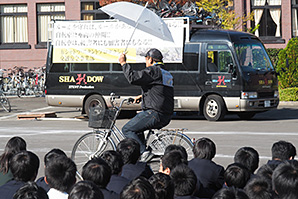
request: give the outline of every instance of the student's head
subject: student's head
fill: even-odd
[[[149,182],[153,187],[155,191],[156,197],[156,199],[173,199],[174,195],[174,185],[171,180],[171,179],[168,175],[161,173],[156,173],[148,179]]]
[[[213,199],[249,199],[249,198],[246,194],[245,192],[240,189],[234,188],[235,187],[232,187],[228,188],[223,188],[216,192],[212,198]]]
[[[114,174],[118,175],[122,170],[123,165],[123,161],[122,157],[117,151],[109,150],[104,152],[103,153],[100,157],[109,165],[111,169],[111,173]]]
[[[188,162],[184,158],[181,152],[176,150],[172,151],[171,151],[165,154],[161,159],[160,167],[159,172],[165,173],[165,174],[169,175],[172,170],[178,165],[181,164],[186,164],[186,166]]]
[[[286,198],[297,198],[298,194],[298,161],[294,160],[292,160],[279,164],[279,165],[274,171],[272,176],[273,190],[278,194],[279,198],[283,199]]]
[[[251,179],[244,188],[245,193],[249,196],[250,199],[271,199],[272,197],[272,191],[271,187],[269,183],[266,179],[259,177],[255,177]]]
[[[16,192],[13,197],[13,199],[48,199],[48,196],[46,191],[42,188],[38,186],[37,185],[35,182],[31,182],[29,181],[16,191]]]
[[[228,165],[228,166],[224,173],[224,178],[225,182],[228,187],[232,187],[233,186],[237,188],[243,189],[250,177],[250,173],[248,169],[244,166],[242,164],[236,163],[235,163]]]
[[[111,169],[109,166],[102,158],[98,157],[88,161],[83,167],[82,172],[82,176],[84,180],[92,181],[93,182],[98,186],[101,188],[105,188],[109,182],[111,177]]]
[[[216,153],[216,147],[214,142],[208,138],[203,138],[205,137],[201,138],[196,141],[194,146],[193,149],[194,156],[197,158],[204,159],[212,160],[214,157]]]
[[[60,156],[64,156],[67,157],[67,156],[64,151],[63,151],[60,149],[55,148],[51,150],[47,153],[46,154],[44,157],[44,165],[46,166],[49,161],[51,161],[56,158]]]
[[[178,196],[188,196],[193,194],[196,188],[197,180],[197,178],[195,174],[192,169],[191,169],[186,165],[182,164],[177,166],[171,171],[170,176],[174,185],[175,189],[175,195]]]
[[[272,145],[271,151],[272,153],[272,159],[275,160],[282,160],[280,161],[288,160],[292,158],[296,155],[296,150],[294,146],[290,143],[286,141],[281,141],[283,140],[276,142]]]
[[[167,146],[164,153],[165,154],[171,151],[176,150],[180,151],[182,154],[185,160],[188,160],[188,155],[185,148],[183,146],[174,144],[171,144]]]
[[[146,65],[147,67],[152,65],[153,64],[155,63],[153,62],[162,62],[163,57],[162,53],[157,49],[153,48],[151,49],[146,53],[145,57],[146,61]]]
[[[17,153],[21,151],[25,151],[26,149],[26,143],[24,139],[20,137],[16,136],[14,137],[12,137],[7,143],[4,149],[4,153],[1,155],[0,160],[0,171],[4,173],[7,173],[9,168],[9,162],[12,156]]]
[[[241,147],[236,153],[234,157],[234,161],[235,163],[239,163],[247,167],[252,174],[253,174],[258,167],[259,163],[259,155],[257,151],[254,148],[250,147]]]
[[[104,199],[104,197],[101,191],[98,186],[96,186],[93,182],[89,181],[80,181],[73,186],[69,194],[68,199]]]
[[[39,167],[39,159],[37,155],[29,151],[22,151],[17,153],[11,158],[9,166],[15,180],[20,181],[26,182],[29,181],[34,181],[37,175]]]
[[[261,177],[262,178],[267,180],[267,181],[270,185],[271,188],[272,186],[272,178],[273,172],[277,166],[276,164],[265,164],[263,165],[259,168],[257,172],[257,176]]]
[[[77,171],[75,163],[69,158],[64,156],[60,156],[56,158],[55,157],[55,161],[49,161],[47,164],[45,168],[45,179],[49,186],[50,187],[60,191],[69,193],[71,187],[75,184],[76,180],[76,171]]]
[[[137,177],[136,179],[132,181],[126,186],[125,186],[120,195],[120,199],[155,199],[155,192],[151,184],[143,177]]]
[[[139,143],[135,140],[130,138],[126,138],[121,141],[120,142],[117,146],[117,153],[118,151],[121,155],[123,159],[124,164],[135,164],[139,158],[140,156],[140,147]]]

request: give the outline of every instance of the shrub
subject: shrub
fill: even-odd
[[[280,101],[298,101],[298,87],[293,87],[295,88],[291,88],[279,89]]]
[[[288,43],[286,48],[280,51],[278,59],[278,63],[276,67],[276,70],[279,74],[279,78],[278,76],[279,82],[279,87],[282,89],[287,88],[298,87],[298,39],[296,38],[292,38]]]
[[[278,55],[281,50],[282,50],[284,49],[269,48],[267,48],[267,51],[270,58],[275,69],[276,69],[276,68],[278,61]]]

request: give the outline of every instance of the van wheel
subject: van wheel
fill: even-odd
[[[204,104],[203,113],[205,118],[210,121],[218,121],[223,119],[227,111],[223,100],[220,96],[216,95],[209,95],[206,99]]]
[[[85,112],[89,118],[90,108],[93,107],[100,107],[106,109],[107,107],[105,103],[105,100],[102,98],[103,97],[97,94],[96,94],[89,96],[85,102],[84,106]]]
[[[242,113],[237,113],[238,117],[243,120],[247,120],[252,119],[255,115],[257,113],[253,112],[240,112]]]

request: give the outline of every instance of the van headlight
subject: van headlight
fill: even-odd
[[[256,99],[258,97],[257,92],[241,92],[241,99]]]
[[[278,98],[279,96],[279,91],[277,90],[275,91],[274,92],[274,98]]]

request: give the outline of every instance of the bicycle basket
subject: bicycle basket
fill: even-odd
[[[92,107],[90,108],[89,117],[89,121],[88,126],[91,128],[106,128],[104,129],[110,128],[111,125],[113,120],[116,113],[116,110],[112,109],[105,109],[101,107]]]

